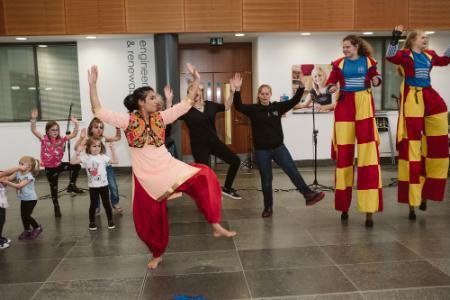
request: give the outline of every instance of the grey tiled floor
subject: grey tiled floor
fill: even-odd
[[[242,200],[223,199],[222,225],[239,232],[234,239],[213,239],[208,225],[191,200],[186,198],[169,202],[170,228],[169,247],[160,268],[154,271],[147,271],[148,250],[136,235],[131,214],[131,190],[129,173],[117,173],[124,215],[114,215],[117,229],[108,231],[104,213],[98,218],[99,232],[89,232],[87,226],[89,200],[87,194],[74,197],[62,193],[60,199],[63,217],[58,220],[54,219],[51,200],[40,200],[33,215],[44,226],[44,232],[38,239],[31,241],[18,241],[17,236],[21,231],[19,203],[10,189],[8,195],[11,206],[8,210],[4,234],[14,239],[11,247],[0,252],[0,299],[170,299],[174,294],[202,295],[209,299],[421,299],[450,299],[450,201],[429,204],[426,212],[418,211],[416,222],[407,220],[407,207],[396,203],[396,187],[384,188],[385,212],[375,215],[375,226],[371,229],[364,228],[364,215],[357,212],[353,201],[348,223],[341,223],[340,214],[333,209],[333,194],[327,193],[325,200],[313,207],[305,207],[302,197],[295,191],[275,193],[274,216],[270,219],[261,219],[262,197],[257,171],[239,173],[235,186],[243,196]],[[289,189],[293,186],[280,169],[274,169],[274,188]],[[334,179],[332,168],[320,168],[319,183],[332,185]],[[383,165],[383,178],[386,185],[395,175],[395,168]],[[37,182],[38,195],[48,194],[48,184],[42,175]],[[308,183],[312,181],[312,172],[309,167],[300,170]],[[79,186],[86,186],[86,178],[80,175]],[[68,182],[64,176],[59,183],[63,188]],[[219,178],[223,183],[225,171],[219,170]]]

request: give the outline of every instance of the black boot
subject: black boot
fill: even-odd
[[[67,192],[70,193],[80,194],[84,192],[82,189],[78,188],[75,184],[71,183],[70,183],[67,188]]]
[[[373,220],[366,219],[365,224],[366,227],[368,228],[372,228],[374,223],[373,224]]]
[[[273,214],[272,208],[265,208],[262,213],[262,217],[264,218],[268,218],[272,216],[272,212]]]
[[[427,210],[427,204],[426,200],[422,200],[422,201],[419,207],[420,210],[425,211]]]

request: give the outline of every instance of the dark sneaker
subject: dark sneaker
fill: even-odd
[[[54,208],[54,214],[56,218],[61,218],[61,214],[60,207],[59,205],[55,205]]]
[[[23,240],[28,238],[30,236],[31,232],[30,230],[24,230],[18,237],[19,240]]]
[[[272,208],[265,208],[262,213],[262,217],[264,218],[268,218],[272,216],[273,213]]]
[[[0,240],[0,249],[2,249],[2,250],[7,248],[11,245],[9,243],[1,242]]]
[[[92,231],[96,231],[97,229],[97,227],[95,223],[89,223],[89,230]]]
[[[38,226],[37,228],[33,229],[31,233],[28,237],[28,239],[34,239],[38,237],[42,232],[43,231],[42,226]]]
[[[348,213],[349,212],[342,212],[341,216],[341,220],[347,220],[349,218]]]
[[[109,220],[108,223],[108,229],[114,229],[115,227],[115,225],[113,221],[111,220]]]
[[[67,192],[69,193],[73,193],[78,194],[84,193],[84,191],[76,186],[75,184],[69,184],[67,188]]]
[[[239,200],[240,199],[242,199],[242,197],[237,193],[235,189],[231,188],[222,187],[222,194],[231,198]]]
[[[304,197],[306,201],[306,205],[309,206],[313,205],[321,200],[325,197],[325,193],[323,192],[314,192],[312,191],[305,195],[304,196]]]
[[[410,219],[408,220],[416,220],[416,215],[414,211],[410,211],[409,214],[408,218]]]
[[[11,244],[11,239],[4,237],[0,237],[0,243],[4,243]]]

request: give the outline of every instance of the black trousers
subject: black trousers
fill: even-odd
[[[6,213],[6,209],[1,207],[0,208],[0,238],[3,237],[2,232],[5,221]]]
[[[107,215],[108,221],[112,220],[112,210],[110,201],[109,196],[109,190],[108,186],[104,186],[104,187],[93,188],[89,188],[90,199],[89,216],[89,221],[92,223],[96,222],[95,221],[95,211],[97,207],[99,199],[100,196],[102,201],[104,209]]]
[[[234,180],[239,169],[241,161],[239,157],[228,148],[224,143],[217,139],[216,141],[211,143],[208,145],[197,145],[195,142],[191,144],[193,156],[196,163],[204,164],[210,166],[209,161],[210,155],[214,155],[220,159],[226,162],[229,166],[225,182],[224,187],[231,188]]]
[[[37,203],[37,200],[25,201],[21,200],[21,216],[24,229],[25,230],[29,230],[31,224],[31,227],[36,228],[39,226],[35,219],[31,216],[32,213]]]
[[[59,205],[58,200],[58,182],[59,174],[65,171],[71,171],[70,184],[75,185],[79,172],[81,169],[81,165],[77,164],[78,165],[72,165],[67,162],[62,162],[58,167],[54,168],[45,168],[45,173],[49,183],[50,187],[51,197],[54,205]]]

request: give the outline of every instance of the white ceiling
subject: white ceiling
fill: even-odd
[[[180,44],[198,43],[208,44],[211,37],[223,37],[225,43],[248,42],[252,42],[259,36],[287,36],[308,38],[308,36],[302,36],[300,32],[284,32],[280,33],[248,33],[243,37],[237,37],[232,33],[179,33],[179,40]],[[28,43],[51,42],[64,42],[85,40],[86,35],[63,35],[59,36],[28,36],[26,41],[17,41],[15,36],[0,36],[0,43]],[[117,35],[95,35],[97,39],[113,39],[136,38],[150,36],[153,34],[146,35],[144,34],[119,34]],[[311,36],[343,35],[341,36],[352,33],[362,35],[362,31],[356,32],[313,32]],[[377,36],[391,36],[391,31],[378,31],[366,37]],[[439,31],[435,35],[448,34],[450,31]]]

